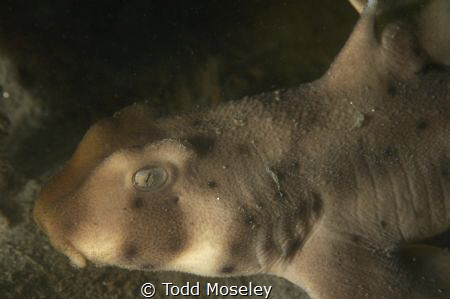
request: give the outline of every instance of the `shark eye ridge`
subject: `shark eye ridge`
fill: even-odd
[[[167,171],[163,168],[159,166],[146,166],[136,171],[132,178],[133,186],[137,189],[141,191],[155,191],[160,189],[164,185],[167,180],[168,176]]]

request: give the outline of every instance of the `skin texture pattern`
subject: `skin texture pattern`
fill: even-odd
[[[351,1],[361,14],[359,22],[335,61],[319,80],[290,89],[274,91],[223,104],[213,109],[154,120],[143,105],[133,105],[94,125],[87,132],[67,165],[42,189],[34,210],[36,222],[48,236],[53,246],[69,257],[73,264],[82,267],[88,261],[101,265],[112,265],[129,269],[182,271],[211,276],[243,275],[265,273],[281,276],[304,288],[312,298],[450,298],[450,252],[421,241],[450,232],[450,3],[446,0],[422,1],[368,1]]]

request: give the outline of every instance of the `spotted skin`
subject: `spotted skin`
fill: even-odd
[[[438,0],[421,2],[417,0],[369,2],[364,10],[362,1],[351,1],[361,12],[361,17],[348,41],[328,71],[318,80],[289,89],[270,92],[221,105],[212,109],[164,119],[152,119],[144,106],[135,104],[92,126],[86,134],[65,168],[44,186],[35,206],[35,219],[56,249],[67,255],[75,265],[84,266],[87,262],[143,270],[174,270],[213,276],[247,275],[257,273],[268,273],[281,276],[304,288],[312,298],[450,298],[450,253],[428,241],[450,232],[450,77],[447,46],[450,40],[445,14],[448,1]],[[413,13],[406,18],[402,10]]]

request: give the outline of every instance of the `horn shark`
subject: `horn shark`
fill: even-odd
[[[450,2],[446,0],[424,1],[352,1],[361,16],[347,42],[327,72],[318,80],[289,89],[275,91],[249,97],[210,109],[154,120],[143,105],[133,105],[93,125],[87,132],[67,165],[43,187],[34,209],[35,219],[55,248],[69,257],[73,264],[82,267],[89,261],[99,265],[112,265],[128,269],[181,271],[210,276],[224,276],[266,273],[283,277],[305,289],[312,298],[450,298],[450,253],[445,249],[421,242],[450,231]]]

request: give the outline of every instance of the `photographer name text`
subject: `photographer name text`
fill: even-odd
[[[251,281],[247,285],[235,286],[237,285],[231,286],[221,285],[218,283],[207,283],[202,287],[200,282],[192,283],[188,282],[185,284],[180,286],[172,283],[160,283],[163,285],[165,294],[167,296],[200,296],[203,289],[206,296],[257,296],[268,299],[273,288],[272,286],[266,286],[254,285]]]

